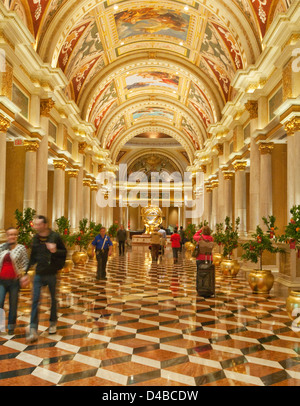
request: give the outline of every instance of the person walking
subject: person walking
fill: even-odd
[[[180,249],[180,234],[179,236],[177,227],[175,227],[174,232],[171,236],[172,249],[173,253],[174,264],[178,262],[178,252]]]
[[[94,247],[94,251],[96,251],[97,267],[96,280],[106,280],[106,267],[108,256],[111,256],[112,254],[113,243],[108,235],[106,235],[106,227],[101,227],[99,234],[95,238],[92,243],[92,247]]]
[[[11,227],[6,230],[7,242],[0,245],[0,308],[3,310],[7,291],[9,294],[9,304],[8,327],[8,334],[13,335],[16,324],[17,316],[18,298],[20,287],[20,280],[21,272],[26,270],[28,265],[28,258],[26,248],[17,242],[18,238],[18,229]]]
[[[151,253],[153,262],[158,260],[159,252],[161,244],[161,235],[158,231],[158,228],[155,228],[151,235]]]
[[[49,228],[48,221],[45,216],[39,215],[34,220],[34,229],[37,231],[33,238],[32,245],[32,250],[26,272],[26,274],[31,266],[36,265],[35,275],[33,283],[32,308],[29,332],[27,336],[27,342],[31,343],[38,340],[38,323],[39,303],[42,286],[48,286],[51,299],[49,334],[56,334],[57,314],[57,301],[56,296],[57,272],[64,267],[67,252],[66,248],[59,234]]]
[[[197,231],[193,238],[197,243],[202,240],[208,243],[213,243],[214,241],[213,237],[211,235],[211,231],[209,226],[205,226],[198,231]],[[205,263],[206,261],[211,262],[212,262],[213,258],[212,257],[212,249],[211,247],[208,251],[207,256],[206,253],[199,253],[199,254],[196,259],[197,263]]]
[[[180,226],[180,233],[179,231],[180,237],[180,252],[182,252],[182,248],[185,243],[185,229],[184,231],[183,226]]]
[[[158,232],[160,235],[161,233],[161,251],[162,255],[164,255],[164,251],[166,244],[166,240],[167,238],[165,228],[164,230],[163,226],[160,226],[160,228]]]
[[[127,239],[127,235],[126,230],[125,230],[123,225],[122,224],[117,232],[117,238],[119,245],[119,256],[124,255],[125,251],[125,243]]]

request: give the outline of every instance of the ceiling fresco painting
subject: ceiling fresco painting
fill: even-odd
[[[226,103],[232,101],[237,91],[231,86],[238,70],[246,69],[258,59],[263,48],[263,40],[270,25],[278,14],[286,12],[293,0],[186,0],[170,1],[94,0],[1,0],[8,10],[15,11],[28,28],[33,37],[33,46],[43,60],[62,71],[68,83],[64,90],[67,98],[79,107],[83,119],[94,125],[96,138],[103,147],[113,151],[117,150],[125,134],[130,138],[130,130],[136,137],[139,126],[144,122],[154,134],[158,127],[173,128],[172,137],[179,134],[183,145],[189,145],[195,152],[201,148],[208,137],[209,127],[219,121]],[[186,156],[192,156],[189,149]]]
[[[135,10],[126,10],[119,13],[115,14],[115,20],[119,37],[121,39],[138,35],[143,35],[152,34],[174,37],[181,39],[185,41],[187,37],[187,33],[189,25],[189,15],[171,10],[160,8],[145,7]]]

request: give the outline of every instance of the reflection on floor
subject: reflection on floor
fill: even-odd
[[[292,331],[291,324],[285,310],[286,292],[275,286],[268,297],[253,295],[243,275],[239,275],[233,279],[225,278],[217,270],[216,281],[216,298],[207,299],[197,296],[195,289],[195,261],[181,257],[178,264],[174,266],[169,250],[160,262],[152,263],[148,249],[134,249],[122,256],[114,255],[108,263],[108,281],[95,281],[96,261],[90,261],[84,266],[73,268],[72,272],[60,275],[58,292],[59,302],[59,317],[57,334],[48,335],[49,320],[49,296],[46,288],[43,292],[40,308],[39,341],[34,344],[26,345],[25,330],[29,322],[31,298],[30,294],[20,293],[18,323],[14,337],[2,332],[0,351],[0,386],[61,385],[120,386],[124,385],[159,386],[196,386],[200,385],[235,386],[300,385],[300,335]],[[8,300],[4,308],[8,310]]]

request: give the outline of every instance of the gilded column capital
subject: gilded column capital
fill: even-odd
[[[215,189],[219,187],[219,181],[215,180],[211,182],[211,185],[212,189]]]
[[[224,180],[232,180],[234,175],[233,172],[231,172],[225,171],[224,173],[223,171]]]
[[[98,191],[98,185],[96,184],[91,184],[91,191]]]
[[[1,115],[0,118],[0,133],[6,133],[11,124],[10,121]]]
[[[294,117],[289,121],[290,122],[285,123],[285,130],[288,136],[294,136],[295,132],[299,132],[300,130],[300,117],[298,116]]]
[[[105,164],[98,164],[98,173],[104,172],[103,171],[105,167]]]
[[[78,151],[80,154],[84,154],[85,150],[86,149],[88,145],[87,142],[83,141],[85,142],[79,142],[78,145]]]
[[[201,165],[200,167],[201,173],[202,171],[205,175],[207,172],[207,166],[205,165]]]
[[[256,101],[249,100],[245,105],[246,110],[250,113],[250,117],[251,119],[255,119],[258,118],[258,102]]]
[[[72,169],[73,170],[68,170],[67,173],[71,178],[77,178],[79,173],[79,172],[78,170]]]
[[[209,183],[207,183],[203,186],[205,186],[206,192],[212,192],[212,188],[213,189],[211,184]]]
[[[259,146],[259,150],[261,154],[262,155],[266,155],[271,154],[273,149],[274,149],[274,144],[272,143],[261,143]]]
[[[246,162],[240,161],[242,162],[237,162],[233,164],[233,165],[235,172],[241,171],[245,171],[247,166],[247,162]]]
[[[55,102],[50,98],[46,99],[41,99],[40,104],[40,115],[45,117],[49,117],[50,115],[50,113],[55,104]]]
[[[53,160],[53,163],[54,169],[60,169],[65,170],[67,165],[66,166],[66,162],[62,160]]]
[[[83,186],[91,187],[91,180],[89,179],[83,179]]]
[[[37,152],[37,151],[39,147],[39,142],[35,140],[26,140],[24,141],[25,151],[28,152]]]

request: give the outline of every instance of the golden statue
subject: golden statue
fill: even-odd
[[[151,234],[157,226],[158,228],[162,223],[162,210],[158,207],[149,206],[147,207],[143,207],[141,211],[141,213],[145,227],[146,227],[146,234]]]

